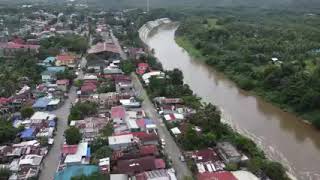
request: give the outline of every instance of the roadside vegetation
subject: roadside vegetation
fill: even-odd
[[[97,108],[97,104],[93,102],[86,101],[84,102],[79,102],[72,106],[68,119],[70,120],[68,121],[75,120],[80,120],[88,116],[96,114],[98,109]]]

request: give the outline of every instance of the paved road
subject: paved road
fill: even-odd
[[[68,98],[60,108],[51,112],[57,115],[58,119],[56,135],[54,138],[54,143],[48,154],[45,159],[44,158],[43,165],[44,165],[39,178],[41,180],[52,180],[54,179],[54,175],[56,171],[59,164],[60,158],[61,147],[64,142],[64,137],[63,135],[68,126],[68,116],[70,112],[71,104],[71,103],[75,101],[76,97],[76,91],[75,87],[72,87],[69,92],[68,94]]]
[[[120,57],[124,60],[128,59],[127,58],[127,55],[124,53],[118,40],[114,35],[112,31],[110,31],[110,33],[112,40],[116,46],[117,46],[120,51]]]
[[[182,180],[184,176],[190,176],[192,175],[186,164],[186,163],[180,161],[179,157],[182,155],[180,150],[179,148],[173,139],[173,138],[162,121],[162,120],[157,113],[152,103],[148,97],[145,90],[144,89],[138,78],[135,74],[132,74],[133,82],[135,88],[138,93],[142,96],[144,100],[142,104],[143,108],[150,118],[156,120],[156,124],[158,128],[158,133],[160,137],[161,138],[165,139],[166,144],[165,151],[168,156],[170,156],[173,163],[173,166],[176,171],[178,180]]]
[[[52,180],[54,179],[54,175],[58,167],[60,159],[61,148],[63,143],[64,143],[64,132],[68,127],[68,116],[70,112],[71,104],[71,103],[75,103],[74,102],[77,97],[76,92],[76,87],[71,87],[71,88],[68,94],[68,98],[60,108],[54,111],[51,112],[55,114],[56,114],[58,118],[57,129],[53,147],[50,150],[43,162],[44,165],[39,178],[41,180]],[[86,66],[87,60],[83,57],[81,60],[80,65],[81,63],[81,68]],[[81,79],[84,75],[82,70],[79,71],[78,79]]]

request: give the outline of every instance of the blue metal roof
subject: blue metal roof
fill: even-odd
[[[34,136],[35,129],[33,128],[29,128],[27,129],[26,129],[20,133],[20,137],[23,138],[29,138]]]
[[[153,120],[151,119],[144,119],[146,125],[151,124],[155,124]]]
[[[50,63],[55,62],[56,58],[55,60],[55,57],[48,57],[42,62],[45,63]]]
[[[48,68],[47,66],[47,71],[54,73],[62,72],[65,71],[66,68],[62,66],[57,67],[55,66],[49,66]]]
[[[86,157],[90,157],[91,155],[91,148],[89,147],[88,146],[87,151]]]
[[[45,97],[43,97],[36,100],[36,102],[31,106],[34,108],[46,108],[49,103],[51,100],[52,99]]]

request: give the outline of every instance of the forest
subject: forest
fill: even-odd
[[[261,11],[245,9],[241,11],[215,12],[206,12],[203,16],[195,15],[183,19],[176,33],[176,41],[190,52],[194,56],[205,61],[208,64],[223,72],[245,90],[249,90],[263,97],[267,100],[275,104],[288,111],[297,113],[318,127],[320,127],[320,79],[320,50],[319,23],[320,17],[316,14],[308,13],[284,12],[267,10]]]

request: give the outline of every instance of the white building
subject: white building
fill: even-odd
[[[83,143],[79,143],[78,146],[77,150],[75,154],[71,154],[66,156],[64,163],[68,165],[79,164],[87,164],[89,163],[89,159],[88,161],[87,157],[88,143],[86,142],[81,142]]]
[[[133,144],[133,135],[131,134],[126,134],[128,135],[111,136],[108,137],[109,146],[114,150],[120,150],[126,148],[131,145]]]

